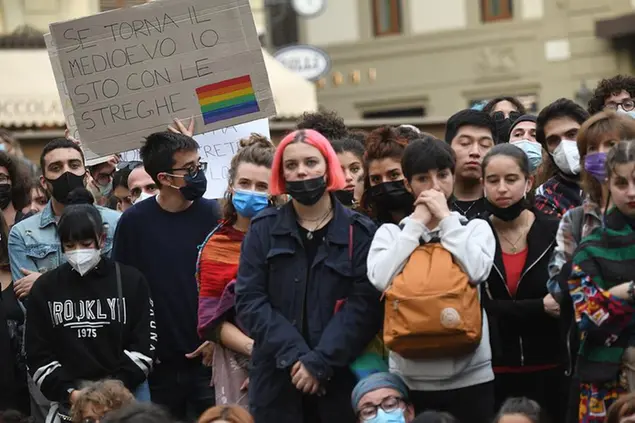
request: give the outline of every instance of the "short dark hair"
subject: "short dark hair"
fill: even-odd
[[[521,414],[533,423],[541,423],[545,422],[545,413],[536,401],[524,397],[514,398],[513,397],[506,400],[501,407],[493,423],[499,423],[504,415],[515,414]]]
[[[40,167],[44,175],[45,173],[45,156],[52,151],[58,149],[68,148],[73,149],[79,152],[81,156],[82,161],[85,165],[85,159],[84,154],[80,146],[76,143],[68,139],[64,138],[56,138],[47,143],[41,153],[40,158]]]
[[[460,423],[459,420],[449,413],[429,410],[420,414],[414,419],[412,423]]]
[[[410,183],[415,175],[425,173],[433,169],[440,170],[448,169],[454,174],[455,162],[455,157],[452,148],[446,143],[432,136],[426,136],[426,137],[411,141],[405,150],[401,161],[402,171],[406,179]]]
[[[140,154],[145,170],[160,188],[161,185],[157,175],[162,172],[167,172],[175,165],[174,154],[180,151],[196,151],[199,147],[198,143],[191,137],[179,133],[165,132],[157,132],[149,135],[140,150]]]
[[[555,119],[566,117],[574,120],[581,125],[590,117],[589,113],[581,106],[576,103],[572,100],[565,98],[561,98],[548,105],[540,111],[536,121],[536,141],[538,142],[547,150],[544,128],[549,121]]]
[[[522,103],[515,97],[507,96],[500,96],[494,98],[487,102],[485,106],[483,107],[482,111],[488,114],[491,114],[493,110],[498,103],[503,101],[507,101],[511,103],[516,107],[518,112],[522,115],[526,114],[526,109]]]
[[[7,169],[9,178],[11,182],[11,201],[15,209],[19,211],[31,203],[30,191],[32,178],[30,169],[16,157],[0,150],[0,166]]]
[[[348,131],[343,118],[334,111],[326,110],[316,112],[306,112],[302,114],[296,125],[297,129],[313,129],[321,134],[330,141],[331,140],[342,138],[347,135]]]
[[[446,124],[445,140],[447,143],[451,143],[458,133],[460,128],[464,126],[472,126],[480,128],[490,129],[493,139],[496,133],[496,129],[495,122],[487,112],[470,109],[465,109],[456,113],[449,118]]]
[[[100,213],[93,204],[94,199],[90,192],[84,188],[78,188],[69,193],[69,203],[64,209],[60,218],[57,228],[58,235],[63,249],[64,243],[71,242],[76,242],[91,239],[98,243],[104,232],[104,227],[102,218]]]
[[[336,154],[344,153],[349,152],[358,157],[363,163],[364,152],[365,154],[365,148],[363,144],[358,140],[350,136],[333,140],[329,140]]]
[[[127,168],[125,168],[116,171],[113,176],[113,190],[118,187],[121,186],[127,189],[128,189],[128,178],[132,170]]]
[[[416,130],[411,127],[411,125],[400,125],[394,128],[400,137],[405,138],[409,142],[414,140],[422,138],[422,134],[420,130]]]
[[[588,112],[592,115],[602,111],[604,107],[604,103],[611,95],[620,93],[622,91],[627,91],[633,99],[635,96],[635,77],[627,75],[617,75],[609,79],[602,79],[598,84],[594,91],[593,96],[588,103]]]
[[[158,405],[150,403],[134,402],[117,410],[107,413],[101,421],[104,423],[171,423],[174,421],[170,416],[168,412]]]

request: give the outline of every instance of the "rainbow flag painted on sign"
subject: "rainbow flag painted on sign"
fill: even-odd
[[[259,107],[252,84],[250,76],[245,76],[239,77],[203,86],[196,89],[198,100],[205,125],[257,112],[259,112]]]

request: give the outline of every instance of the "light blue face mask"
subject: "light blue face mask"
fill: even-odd
[[[514,145],[518,147],[525,152],[528,158],[530,167],[530,173],[533,174],[542,162],[542,147],[540,143],[534,142],[527,140],[511,141],[510,144]]]
[[[623,110],[620,106],[619,108],[618,106],[617,113],[624,114],[630,116],[630,117],[635,119],[635,110],[627,111]]]
[[[232,196],[232,203],[238,214],[244,217],[251,218],[259,212],[267,207],[269,203],[268,194],[260,192],[250,191],[235,190]]]
[[[387,412],[380,408],[377,409],[377,415],[373,418],[369,420],[365,420],[366,423],[405,423],[405,419],[404,410],[398,408],[390,412]]]

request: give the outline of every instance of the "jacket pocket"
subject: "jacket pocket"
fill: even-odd
[[[44,273],[50,270],[57,268],[59,265],[58,253],[59,249],[58,245],[44,244],[25,245],[25,255],[36,264],[39,273]]]

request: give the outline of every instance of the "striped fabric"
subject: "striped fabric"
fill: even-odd
[[[228,225],[221,223],[207,238],[200,248],[197,264],[197,279],[199,286],[198,329],[200,337],[212,330],[211,326],[215,326],[220,314],[224,314],[228,308],[232,308],[233,304],[223,306],[219,308],[226,286],[236,278],[238,268],[241,244],[244,238],[245,234]]]
[[[610,294],[609,289],[634,278],[633,270],[635,266],[635,234],[627,218],[614,208],[606,217],[606,227],[598,227],[582,240],[573,258],[573,270],[569,283],[569,287],[574,306],[576,320],[580,329],[582,340],[580,354],[590,362],[609,363],[620,363],[625,347],[635,327],[635,309],[630,303]],[[622,372],[612,381],[601,383],[580,383],[579,421],[585,423],[604,422],[608,408],[627,388]]]

